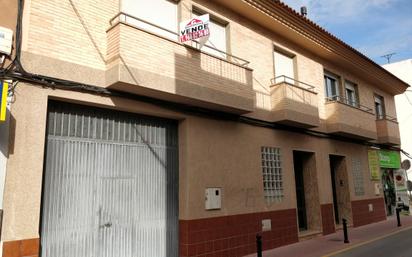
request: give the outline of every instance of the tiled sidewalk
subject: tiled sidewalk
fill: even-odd
[[[350,243],[345,245],[343,242],[343,232],[342,230],[330,235],[318,237],[308,240],[289,245],[266,251],[263,254],[264,257],[319,257],[327,255],[345,248],[352,247],[355,245],[364,243],[374,239],[379,238],[392,233],[406,229],[412,229],[412,216],[401,216],[402,227],[397,227],[396,217],[390,217],[385,221],[379,222],[355,228],[349,228],[348,231]],[[249,257],[256,257],[256,254],[246,256]]]

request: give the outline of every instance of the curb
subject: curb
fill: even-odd
[[[404,228],[378,237],[362,242],[352,245],[346,248],[341,249],[336,251],[322,256],[323,257],[331,257],[338,254],[348,251],[361,246],[374,242],[399,233],[407,230],[411,230],[412,229],[412,225],[408,227]]]

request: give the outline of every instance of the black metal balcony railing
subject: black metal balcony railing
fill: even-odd
[[[331,103],[335,102],[346,105],[353,108],[366,112],[372,114],[374,114],[373,109],[370,108],[366,106],[362,105],[358,102],[341,96],[333,96],[325,98],[326,102],[327,103]]]
[[[179,42],[178,39],[179,34],[175,31],[170,30],[140,18],[123,12],[120,12],[116,15],[109,21],[111,26],[113,26],[118,23],[124,23],[136,27],[133,22],[130,22],[130,20],[140,22],[150,26],[168,33],[168,34],[176,36],[176,37],[173,41],[176,43],[186,46],[188,46]],[[212,46],[208,45],[206,47],[211,49],[216,52],[218,52],[226,58],[219,57],[203,51],[199,48],[200,44],[199,40],[191,40],[196,43],[197,47],[192,47],[208,55],[221,59],[225,59],[225,61],[229,61],[243,67],[247,67],[250,62],[246,60],[216,48]],[[170,37],[166,39],[171,40]],[[161,35],[158,36],[162,37]]]
[[[308,91],[312,93],[317,94],[316,89],[315,91],[315,86],[313,86],[304,82],[299,81],[293,78],[283,75],[276,77],[271,79],[271,85],[274,86],[279,85],[283,83],[285,83],[293,87],[295,87],[303,90]]]

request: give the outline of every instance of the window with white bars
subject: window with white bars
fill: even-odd
[[[283,181],[281,163],[280,156],[281,158],[280,152],[280,148],[268,147],[261,147],[262,170],[263,180],[264,196],[267,203],[280,202],[283,198]]]

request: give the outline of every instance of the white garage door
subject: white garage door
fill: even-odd
[[[50,101],[49,105],[45,165],[43,188],[41,232],[41,257],[178,257],[178,153],[177,122],[109,110]]]

